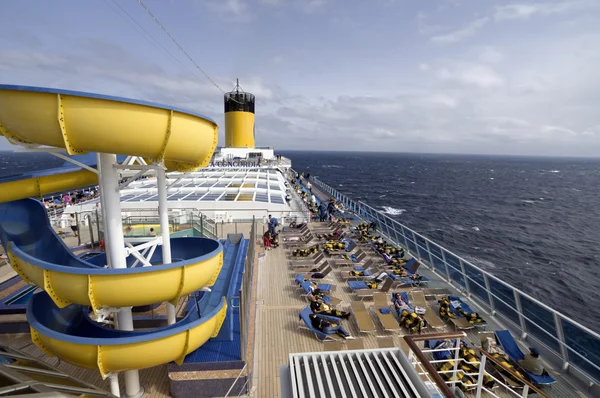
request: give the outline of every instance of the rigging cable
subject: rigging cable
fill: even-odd
[[[178,63],[181,68],[186,72],[194,79],[198,79],[198,76],[191,71],[175,56],[155,38],[122,7],[118,2],[114,0],[110,0],[114,4],[132,21],[144,32],[140,32],[139,29],[132,25],[133,29],[139,34],[158,50],[158,51],[163,50],[174,60]],[[119,15],[119,12],[110,4],[108,0],[103,0],[109,8]],[[147,38],[149,37],[153,40],[151,41]]]
[[[186,56],[205,77],[219,90],[224,94],[226,93],[216,82],[211,79],[208,75],[192,58],[160,22],[142,1],[138,0],[138,2],[145,10],[158,25],[168,36],[176,45]]]

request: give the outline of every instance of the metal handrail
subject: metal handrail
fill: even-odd
[[[415,342],[417,341],[434,340],[453,339],[455,338],[460,339],[466,337],[466,333],[462,332],[458,333],[437,333],[417,335],[413,336],[407,335],[403,336],[408,346],[440,390],[446,398],[455,398],[455,394],[450,389],[446,383],[441,377]]]
[[[336,198],[362,218],[369,221],[378,220],[388,232],[382,234],[409,250],[408,241],[416,246],[418,258],[427,266],[428,262],[431,270],[436,273],[438,272],[434,264],[431,256],[435,256],[439,260],[441,260],[446,269],[446,274],[450,282],[449,268],[451,268],[463,278],[467,293],[471,295],[471,289],[467,280],[472,282],[487,293],[490,300],[489,306],[497,312],[493,307],[493,298],[515,312],[523,322],[526,320],[548,335],[559,344],[562,352],[556,352],[553,348],[547,347],[562,358],[564,364],[568,363],[568,353],[572,352],[579,358],[600,372],[600,367],[566,343],[562,330],[562,323],[557,320],[565,321],[596,339],[600,340],[600,334],[572,319],[516,288],[443,247],[361,201],[354,201],[312,175],[310,180],[324,192]],[[455,258],[459,265],[464,264],[479,272],[487,285],[486,279],[490,279],[509,289],[515,297],[519,298],[516,308],[508,304],[494,293],[488,285],[483,287],[462,269],[457,268],[445,258],[446,253]],[[551,334],[546,328],[531,320],[519,306],[521,297],[546,310],[555,317],[555,324],[556,334]],[[430,249],[430,245],[435,246],[442,255],[441,259]],[[429,255],[429,261],[421,258],[421,251]],[[597,378],[579,368],[589,378],[594,380]],[[417,237],[423,240],[427,247],[423,247],[421,242],[417,242]],[[404,244],[400,243],[399,236],[405,240]],[[521,332],[526,333],[521,325]],[[391,236],[391,232],[395,234],[395,238]]]
[[[245,364],[236,378],[233,382],[231,386],[225,395],[224,398],[227,398],[237,382],[246,368],[247,366],[247,364]]]

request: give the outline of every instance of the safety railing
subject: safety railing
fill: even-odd
[[[406,226],[362,202],[355,201],[311,175],[311,183],[325,193],[333,197],[365,221],[375,222],[381,234],[388,240],[399,246],[403,247],[433,272],[464,293],[492,315],[498,316],[520,334],[522,339],[532,339],[546,353],[561,361],[564,370],[568,368],[588,385],[598,385],[600,380],[600,334],[577,322],[470,262]]]
[[[248,363],[248,348],[249,324],[252,317],[251,310],[252,290],[253,278],[255,266],[256,247],[257,237],[257,224],[254,219],[250,226],[248,246],[243,270],[241,287],[239,291],[240,334],[240,348],[241,360],[247,363],[244,367],[248,367],[247,378],[245,385],[249,390],[251,388],[252,370],[252,365]]]
[[[475,392],[475,397],[480,398],[484,391],[492,397],[501,397],[491,388],[486,387],[485,376],[492,380],[495,387],[499,387],[505,392],[517,397],[526,398],[531,390],[544,398],[549,398],[549,396],[518,374],[510,369],[503,367],[499,361],[479,348],[480,360],[472,360],[468,361],[460,356],[462,339],[467,335],[463,332],[457,333],[437,333],[403,337],[409,349],[408,358],[419,374],[436,385],[441,393],[447,398],[456,398],[455,392],[457,388],[471,392]],[[523,386],[522,390],[518,391],[514,389],[499,378],[485,370],[487,360],[491,360],[495,364],[502,366],[503,371],[506,372]],[[438,348],[421,348],[416,342],[435,341],[448,341],[449,345]],[[430,359],[424,354],[437,352],[447,352],[451,354],[442,359]],[[440,370],[445,363],[451,363],[447,370]],[[464,365],[477,371],[468,372],[464,369]],[[451,377],[446,376],[451,373]]]

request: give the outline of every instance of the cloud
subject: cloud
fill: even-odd
[[[533,16],[538,15],[544,15],[561,14],[571,12],[586,10],[600,5],[596,0],[562,0],[564,1],[535,3],[518,3],[500,6],[496,6],[494,17],[498,20],[523,19],[528,19]]]
[[[475,86],[482,89],[496,88],[504,85],[505,81],[495,70],[488,66],[475,64],[458,64],[453,66],[439,68],[435,74],[439,79],[444,80],[457,82],[466,85]]]
[[[207,8],[218,15],[218,16],[224,20],[230,20],[233,22],[240,22],[254,20],[254,15],[247,1],[243,0],[195,0],[194,2],[197,7],[203,7]]]
[[[446,44],[455,43],[463,40],[474,35],[476,33],[484,26],[489,22],[490,18],[488,17],[481,17],[465,25],[459,29],[441,35],[437,35],[430,38],[430,41],[440,44]]]
[[[491,46],[485,46],[481,51],[479,57],[480,61],[485,63],[489,63],[491,64],[499,62],[504,59],[504,56],[502,52]]]
[[[429,36],[437,33],[444,29],[443,26],[435,24],[430,24],[428,15],[424,11],[419,11],[416,16],[416,20],[417,28],[419,34]]]

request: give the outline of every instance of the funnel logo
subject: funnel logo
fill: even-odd
[[[252,168],[261,166],[259,161],[236,160],[232,161],[212,161],[209,167],[220,168]]]

